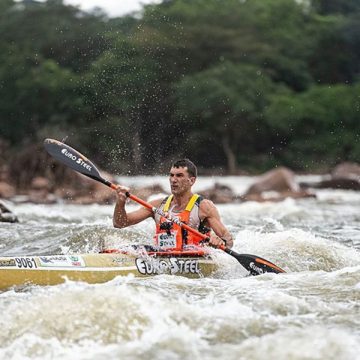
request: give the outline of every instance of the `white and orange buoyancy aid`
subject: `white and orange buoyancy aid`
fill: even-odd
[[[155,213],[156,231],[154,238],[155,246],[165,250],[182,250],[186,245],[195,246],[199,246],[202,238],[182,228],[178,225],[169,221],[165,218]],[[189,201],[185,209],[181,212],[172,211],[174,207],[170,208],[171,202],[173,198],[173,194],[166,198],[164,200],[160,207],[164,212],[168,213],[171,217],[180,219],[183,222],[195,229],[204,233],[205,231],[209,232],[211,230],[204,227],[199,216],[199,206],[202,199],[198,194],[194,194]]]

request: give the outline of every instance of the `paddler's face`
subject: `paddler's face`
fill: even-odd
[[[175,167],[171,167],[169,177],[171,189],[172,194],[176,195],[180,195],[190,190],[192,186],[195,182],[196,178],[189,175],[187,168],[188,167],[181,167],[177,168]]]

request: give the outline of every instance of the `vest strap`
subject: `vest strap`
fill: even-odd
[[[190,212],[193,208],[195,204],[199,197],[199,195],[198,194],[194,194],[191,198],[185,209],[185,210]]]
[[[196,202],[200,196],[198,194],[194,194],[191,198],[187,205],[185,209],[185,211],[191,212]],[[163,211],[166,212],[169,210],[171,202],[173,198],[173,197],[172,193],[167,199],[163,208]]]
[[[173,195],[172,194],[169,196],[168,197],[163,208],[163,211],[166,212],[169,210],[171,202],[173,198]]]

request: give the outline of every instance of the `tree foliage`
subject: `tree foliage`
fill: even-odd
[[[84,151],[113,170],[120,172],[152,172],[166,167],[169,160],[183,155],[194,159],[201,167],[222,168],[229,173],[236,173],[238,168],[264,170],[277,164],[285,164],[296,169],[325,168],[343,160],[359,160],[359,136],[360,8],[358,0],[314,0],[306,2],[291,0],[226,0],[166,0],[159,4],[146,5],[142,13],[109,19],[99,11],[88,13],[57,0],[16,2],[12,0],[0,0],[0,106],[1,136],[16,148],[27,142],[36,142],[48,135],[70,136]]]

